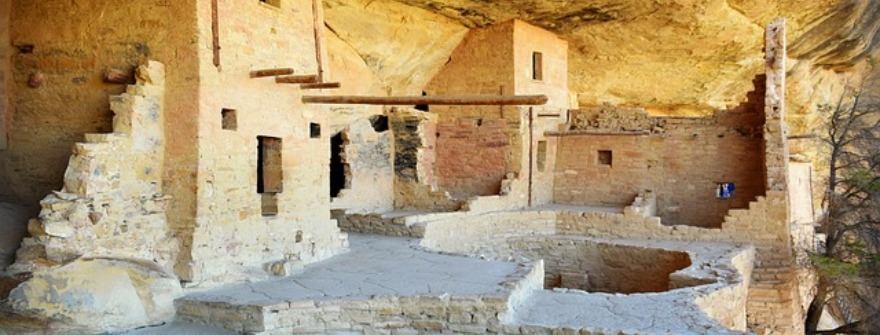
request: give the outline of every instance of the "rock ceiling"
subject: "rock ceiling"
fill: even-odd
[[[356,50],[364,61],[384,82],[387,92],[416,93],[442,65],[469,28],[482,27],[513,18],[518,18],[557,33],[570,43],[569,66],[570,88],[582,105],[607,103],[645,107],[656,113],[691,115],[738,104],[752,87],[751,79],[762,71],[763,26],[776,17],[783,16],[788,20],[789,54],[793,69],[803,62],[800,78],[809,86],[817,80],[817,70],[846,68],[865,57],[878,41],[880,25],[880,2],[858,0],[502,0],[325,0],[325,14],[327,25],[339,38]]]

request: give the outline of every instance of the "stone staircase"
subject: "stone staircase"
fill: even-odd
[[[797,281],[793,258],[785,251],[772,248],[758,248],[757,255],[758,255],[752,275],[748,298],[748,317],[749,327],[759,334],[779,334],[802,333],[797,331],[803,327],[792,306],[800,305],[797,299]]]

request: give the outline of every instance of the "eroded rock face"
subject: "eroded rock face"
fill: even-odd
[[[20,285],[11,292],[9,298],[10,304],[16,312],[69,322],[73,326],[97,332],[114,332],[145,325],[157,324],[172,318],[175,314],[173,300],[181,295],[181,288],[178,279],[151,262],[136,260],[106,259],[93,259],[89,260],[78,260],[64,266],[38,272],[30,279]]]
[[[846,68],[863,59],[877,43],[880,21],[875,20],[880,3],[856,0],[810,1],[788,0],[761,1],[755,0],[696,0],[630,1],[622,0],[570,1],[529,0],[521,1],[439,0],[378,0],[365,3],[361,0],[328,0],[327,24],[365,58],[375,64],[400,64],[430,49],[431,57],[422,57],[418,67],[377,67],[381,78],[400,78],[407,72],[421,74],[448,60],[441,55],[452,52],[438,43],[426,44],[432,33],[440,42],[441,32],[455,32],[460,27],[482,27],[517,17],[551,31],[569,41],[569,82],[581,105],[600,105],[604,103],[644,107],[654,114],[669,115],[708,115],[712,110],[730,107],[743,101],[746,93],[752,90],[751,80],[763,70],[763,27],[777,16],[787,17],[791,58],[808,63],[809,68]],[[828,85],[828,74],[818,72],[800,78],[807,86]],[[419,81],[387,80],[395,92],[414,90]],[[398,3],[403,3],[417,8],[404,11]],[[371,27],[370,34],[357,34],[365,27]],[[380,26],[374,22],[378,16],[385,16]],[[352,9],[365,8],[370,15]],[[800,104],[816,105],[811,101]]]

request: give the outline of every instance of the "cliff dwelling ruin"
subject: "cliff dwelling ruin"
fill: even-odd
[[[799,1],[680,1],[651,8],[621,0],[562,5],[548,1],[297,0],[63,1],[0,0],[0,287],[0,334],[38,333],[219,334],[429,334],[452,333],[553,334],[800,334],[813,277],[797,263],[815,244],[811,144],[791,138],[806,132],[816,99],[829,98],[842,70],[872,53],[873,41],[845,51],[814,38],[875,36],[862,17],[872,10],[843,0],[801,6]]]

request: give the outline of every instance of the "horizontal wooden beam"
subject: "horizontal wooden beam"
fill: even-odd
[[[292,75],[290,76],[276,76],[276,83],[302,84],[309,84],[318,82],[318,75]]]
[[[304,84],[300,85],[301,90],[302,89],[337,89],[341,87],[341,84],[338,82],[326,82],[324,83],[320,83]]]
[[[294,73],[294,69],[290,68],[278,68],[276,69],[269,69],[255,70],[250,72],[250,77],[252,78],[277,76],[290,75]]]
[[[492,96],[487,95],[480,95],[476,96],[409,96],[391,97],[369,96],[302,96],[303,103],[320,104],[353,104],[376,105],[542,105],[547,103],[548,99],[546,95]]]

